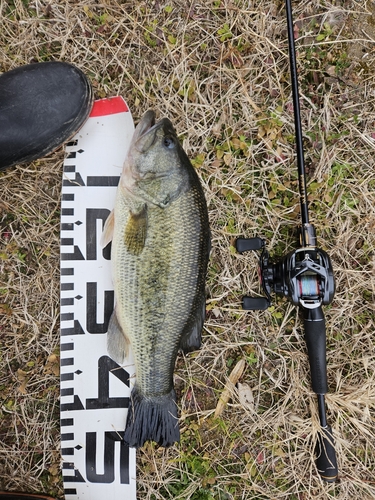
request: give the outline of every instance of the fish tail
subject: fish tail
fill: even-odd
[[[178,421],[176,400],[174,388],[169,394],[156,397],[146,397],[135,386],[132,391],[129,403],[128,413],[124,437],[124,441],[131,447],[139,448],[147,441],[154,441],[164,447],[169,447],[175,442],[179,442],[180,438],[180,434]]]

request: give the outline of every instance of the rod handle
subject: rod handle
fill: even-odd
[[[316,446],[316,465],[319,473],[322,479],[327,482],[335,482],[338,475],[338,469],[335,449],[334,446],[334,441],[331,427],[327,425],[321,429]]]
[[[305,338],[307,346],[310,367],[312,387],[313,391],[317,394],[326,394],[328,391],[326,358],[326,328],[324,315],[320,305],[317,309],[307,309],[303,308]]]

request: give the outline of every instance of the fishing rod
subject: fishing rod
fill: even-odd
[[[335,282],[331,263],[328,254],[318,247],[315,229],[309,220],[306,184],[306,177],[300,113],[298,84],[291,1],[286,0],[286,7],[291,78],[293,99],[300,206],[301,224],[299,228],[299,249],[290,252],[276,263],[270,260],[265,240],[259,237],[249,238],[237,238],[236,243],[236,250],[241,253],[252,250],[261,251],[259,263],[261,281],[265,296],[261,297],[244,296],[243,305],[244,310],[266,310],[271,304],[271,292],[287,297],[300,310],[303,321],[311,375],[312,389],[317,395],[319,419],[321,427],[315,449],[317,469],[322,479],[328,482],[335,482],[338,475],[337,463],[331,426],[327,422],[325,400],[325,395],[328,391],[326,359],[326,332],[325,319],[322,306],[332,303],[335,291]]]

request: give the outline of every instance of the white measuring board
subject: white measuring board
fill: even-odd
[[[122,443],[130,394],[129,378],[135,375],[132,356],[120,367],[108,355],[106,345],[107,329],[114,302],[109,247],[103,250],[100,246],[100,239],[104,222],[114,205],[116,189],[126,154],[134,129],[132,117],[124,100],[120,97],[96,101],[88,120],[66,147],[67,157],[64,162],[61,215],[61,437],[62,466],[65,500],[131,500],[136,499],[136,461],[135,450]]]

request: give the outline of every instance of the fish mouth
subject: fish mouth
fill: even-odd
[[[155,112],[152,110],[148,110],[142,117],[136,128],[135,132],[137,136],[137,141],[143,137],[146,134],[154,127],[156,123],[155,116]]]
[[[157,135],[156,131],[163,127],[165,135],[170,134],[175,135],[174,129],[172,124],[168,118],[164,118],[157,122],[155,118],[155,112],[152,110],[148,110],[143,116],[137,126],[135,130],[134,137],[134,146],[140,153],[144,153],[155,143]]]

